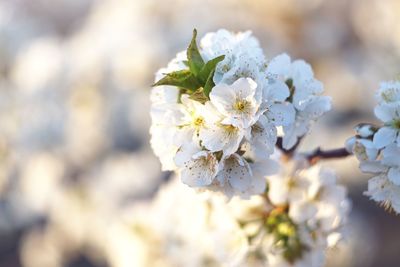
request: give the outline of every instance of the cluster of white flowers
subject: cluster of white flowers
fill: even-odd
[[[156,76],[156,83],[151,95],[152,107],[151,145],[162,164],[163,170],[173,170],[179,172],[184,183],[192,187],[224,192],[228,196],[239,195],[246,197],[264,192],[266,187],[265,176],[277,172],[276,162],[271,159],[280,130],[283,140],[283,148],[289,149],[295,145],[299,139],[309,131],[310,123],[330,109],[330,98],[318,95],[323,91],[321,83],[314,79],[311,67],[306,63],[300,60],[292,62],[286,54],[280,55],[268,62],[265,58],[257,40],[248,32],[234,34],[223,29],[213,33],[209,33],[201,40],[199,50],[195,44],[196,33],[187,52],[181,52],[169,64],[167,68],[159,70]],[[210,73],[210,77],[204,77],[204,73]]]
[[[347,141],[347,149],[353,153],[360,162],[360,168],[363,172],[376,174],[377,175],[368,181],[368,190],[364,193],[375,201],[383,204],[385,207],[393,209],[396,213],[400,213],[400,115],[400,81],[390,81],[382,83],[377,94],[378,104],[375,108],[375,116],[384,123],[381,127],[367,124],[362,124],[356,127],[357,135],[351,138]]]
[[[289,90],[290,94],[286,101],[293,105],[295,112],[295,119],[283,125],[283,148],[288,149],[293,147],[301,137],[308,133],[311,122],[316,120],[326,112],[331,109],[331,98],[328,96],[323,96],[319,95],[323,92],[323,86],[321,82],[315,79],[311,66],[302,60],[291,61],[290,56],[283,54],[272,59],[267,68],[268,77],[272,80],[271,86],[277,91],[285,91]]]
[[[312,123],[331,108],[331,99],[321,95],[323,88],[321,82],[317,81],[310,66],[302,60],[292,61],[286,53],[267,61],[257,41],[249,32],[234,34],[223,29],[213,33],[208,33],[201,41],[198,49],[196,42],[196,30],[186,52],[181,52],[169,64],[167,68],[158,71],[151,97],[152,109],[151,144],[164,169],[176,171],[182,182],[193,188],[202,189],[203,194],[198,194],[174,181],[162,190],[147,210],[156,215],[142,223],[152,235],[151,240],[163,240],[150,255],[158,255],[158,261],[175,266],[185,266],[178,254],[188,250],[191,266],[273,266],[319,267],[324,265],[326,249],[332,247],[340,240],[350,207],[345,188],[337,184],[336,175],[331,171],[319,168],[308,156],[298,154],[295,149],[301,138],[307,134]],[[173,221],[162,225],[158,224],[160,216]],[[230,198],[230,202],[215,192],[222,193]],[[153,261],[147,265],[156,266]]]
[[[304,162],[294,161],[289,163],[290,172],[280,173],[269,180],[270,189],[265,196],[253,196],[249,199],[234,198],[228,203],[224,198],[211,192],[197,194],[179,182],[178,176],[174,178],[160,190],[153,201],[140,209],[135,210],[133,221],[127,224],[132,245],[123,244],[130,248],[129,258],[137,260],[137,266],[257,266],[280,267],[286,266],[307,267],[322,267],[325,260],[325,250],[334,246],[342,236],[344,223],[348,215],[349,203],[343,187],[336,184],[336,177],[334,173],[317,167],[303,169]],[[138,253],[137,257],[132,257],[132,251]],[[160,224],[160,218],[165,220]]]
[[[169,182],[163,186],[152,201],[135,207],[129,212],[130,216],[121,227],[127,229],[124,233],[125,239],[130,239],[129,243],[117,244],[110,244],[110,247],[124,247],[127,252],[125,256],[130,266],[182,267],[187,266],[199,267],[208,266],[239,266],[248,251],[248,243],[247,238],[240,225],[233,215],[226,202],[219,195],[194,194],[192,190],[181,183],[175,175]],[[121,241],[117,236],[112,235],[117,243]]]
[[[276,215],[272,213],[267,220],[267,225],[272,225],[273,238],[269,238],[267,243],[270,248],[266,256],[269,266],[323,266],[325,258],[324,254],[327,248],[333,247],[342,237],[344,228],[351,205],[346,196],[346,189],[342,186],[337,184],[336,174],[331,170],[315,166],[309,167],[306,160],[300,158],[288,163],[283,171],[279,175],[268,177],[268,183],[269,187],[268,198],[273,205],[287,211],[282,215],[280,209]],[[288,263],[288,259],[292,261],[292,265]],[[278,225],[279,220],[284,220]]]

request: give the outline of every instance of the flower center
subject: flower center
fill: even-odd
[[[296,187],[297,185],[297,184],[294,178],[290,178],[287,182],[287,187],[290,189],[292,189]]]
[[[392,122],[394,123],[392,124],[395,129],[400,129],[400,120],[396,120]]]
[[[204,123],[204,119],[201,117],[196,117],[195,119],[194,117],[193,123],[195,127],[199,127],[203,125]]]
[[[237,100],[234,105],[234,109],[238,111],[243,111],[248,108],[248,106],[251,104],[246,100],[240,99],[242,100]]]
[[[387,102],[391,102],[395,101],[395,97],[398,92],[395,88],[390,88],[392,89],[389,89],[381,93],[382,98]]]

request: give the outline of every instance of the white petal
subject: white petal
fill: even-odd
[[[185,113],[183,112],[182,105],[178,104],[161,104],[159,105],[153,105],[150,112],[153,126],[154,125],[159,125],[176,126],[181,125],[184,121]]]
[[[255,176],[251,178],[251,183],[248,190],[249,195],[252,195],[261,194],[265,192],[267,182],[265,177],[259,176]]]
[[[388,177],[390,181],[392,181],[395,185],[400,186],[400,169],[398,168],[390,168],[388,173]]]
[[[285,204],[287,201],[289,192],[288,191],[287,182],[285,178],[280,176],[281,175],[277,175],[272,177],[268,177],[268,196],[272,203],[276,205]]]
[[[294,124],[287,127],[284,127],[283,146],[285,149],[289,149],[293,147],[297,142],[298,138],[295,125]]]
[[[251,184],[252,173],[249,164],[242,158],[238,154],[234,154],[227,158],[224,162],[224,167],[223,172],[226,179],[232,187],[242,193],[246,193]]]
[[[331,109],[331,98],[327,96],[319,96],[314,98],[311,102],[304,106],[303,112],[306,112],[309,118],[312,119],[316,119]]]
[[[178,88],[173,86],[157,86],[152,89],[150,98],[153,105],[163,104],[168,103],[170,104],[177,103],[179,92]]]
[[[231,89],[234,93],[242,98],[253,97],[255,94],[257,86],[257,84],[253,79],[249,78],[240,78],[231,85]]]
[[[353,137],[348,138],[345,143],[345,147],[347,151],[347,152],[352,153],[353,153],[353,149],[355,145],[356,141],[356,137],[353,136]]]
[[[223,151],[225,156],[227,156],[237,151],[242,140],[244,136],[244,132],[240,129],[230,125],[214,124],[215,125],[210,125],[200,129],[199,135],[203,145],[209,150],[213,152],[219,151]]]
[[[382,127],[376,132],[373,138],[373,142],[377,149],[378,148],[379,149],[384,147],[392,143],[396,140],[397,131],[395,129],[388,127]]]
[[[364,145],[366,154],[369,160],[374,160],[377,158],[379,151],[376,147],[374,143],[372,141],[365,139],[359,139],[361,140],[357,141],[363,145]]]
[[[377,97],[379,102],[387,102],[385,103],[395,102],[400,100],[400,82],[398,81],[389,81],[387,82],[382,82],[380,85],[379,92],[378,90]]]
[[[387,200],[389,196],[389,193],[387,189],[388,184],[388,180],[385,177],[381,176],[377,176],[372,178],[368,181],[368,190],[364,194],[368,196],[372,199],[378,202]]]
[[[302,83],[310,81],[313,77],[314,75],[311,66],[303,60],[296,60],[292,63],[291,68],[291,78],[293,78],[294,83],[296,87],[302,86]],[[297,81],[298,82],[300,83],[298,85]]]
[[[361,136],[363,138],[368,138],[374,135],[375,131],[376,131],[374,126],[367,124],[360,124],[356,126],[355,129],[359,136]]]
[[[228,109],[229,110],[230,110],[235,100],[235,94],[229,85],[221,83],[222,84],[217,84],[212,90],[210,93],[210,99],[212,103],[216,108],[218,111],[225,115],[229,115]]]
[[[280,54],[274,58],[268,63],[267,72],[272,74],[281,76],[286,75],[289,71],[291,61],[290,57],[286,54]]]
[[[316,206],[311,203],[307,201],[295,201],[291,203],[290,202],[289,216],[297,223],[302,223],[314,217],[318,210],[317,210]]]
[[[384,149],[383,150],[383,156],[382,163],[389,166],[400,166],[400,147],[396,146],[398,145],[393,144],[393,145],[388,146]]]
[[[265,159],[252,164],[251,165],[251,166],[253,173],[254,176],[258,176],[267,177],[265,176],[276,174],[280,169],[280,164],[276,161],[272,159]]]
[[[277,131],[275,126],[268,122],[265,116],[261,116],[259,121],[252,127],[251,134],[251,139],[250,141],[251,145],[251,149],[254,151],[255,155],[261,157],[259,158],[264,158],[268,155],[272,154],[274,152],[275,146],[277,139]]]
[[[184,167],[180,171],[182,182],[192,187],[203,187],[211,184],[217,174],[218,170],[218,164],[217,160],[213,154],[208,152],[200,151],[197,156],[196,154],[191,158],[193,159],[184,163]]]
[[[280,80],[274,80],[271,82],[266,86],[265,85],[264,94],[264,100],[268,101],[272,101],[274,102],[276,101],[281,102],[285,100],[289,97],[290,94],[289,89],[285,82],[284,82]]]
[[[159,157],[162,167],[162,171],[171,170],[175,170],[177,166],[174,161],[175,154],[176,154],[179,147],[175,145],[174,138],[176,134],[177,128],[173,127],[169,127],[152,125],[150,129],[151,136],[150,143],[153,150],[155,154]]]
[[[190,141],[183,144],[178,150],[178,151],[175,156],[174,160],[176,165],[180,167],[184,166],[185,162],[192,160],[193,156],[197,153],[201,151],[201,149],[200,147],[189,140],[187,141]]]
[[[294,122],[295,118],[295,110],[292,104],[272,104],[266,114],[269,120],[271,120],[276,126],[288,125]]]
[[[362,172],[373,173],[379,173],[384,171],[388,168],[383,165],[382,165],[380,161],[362,161],[364,162],[360,162],[360,169]]]
[[[388,122],[392,120],[393,118],[393,111],[392,107],[386,104],[383,104],[376,106],[374,110],[375,116],[379,119],[384,122]]]

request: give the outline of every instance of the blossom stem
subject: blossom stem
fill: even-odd
[[[321,159],[334,159],[343,158],[351,155],[352,154],[346,150],[348,149],[344,148],[340,148],[328,150],[323,150],[319,147],[314,150],[314,151],[307,155],[308,160],[311,164],[315,164],[317,162]]]
[[[298,138],[297,142],[296,143],[293,147],[289,149],[285,149],[283,146],[283,138],[281,137],[279,137],[277,138],[276,147],[283,152],[286,156],[291,157],[294,153],[300,144],[302,139],[302,137]]]
[[[340,148],[328,150],[324,150],[319,147],[315,149],[315,150],[308,154],[306,154],[306,157],[311,164],[315,164],[317,162],[322,159],[332,159],[343,158],[348,156],[352,154],[345,149],[347,148]],[[283,139],[280,137],[278,137],[276,145],[277,148],[282,151],[287,158],[291,158],[298,147],[300,143],[302,138],[299,138],[297,142],[292,148],[288,149],[283,148]]]

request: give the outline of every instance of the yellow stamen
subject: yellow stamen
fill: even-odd
[[[246,109],[249,105],[250,103],[248,101],[244,100],[237,100],[234,105],[234,109],[238,111],[242,111]]]
[[[204,119],[201,117],[196,117],[193,121],[194,126],[199,127],[203,125],[204,123]]]

